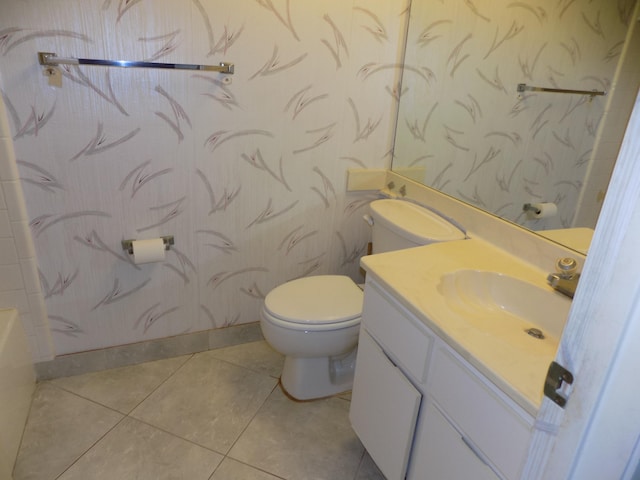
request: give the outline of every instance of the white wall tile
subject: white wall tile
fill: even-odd
[[[37,334],[36,330],[36,326],[32,320],[32,317],[30,313],[20,314],[20,319],[26,335],[35,337]]]
[[[0,237],[13,237],[13,232],[11,226],[11,224],[8,213],[8,210],[4,209],[5,210],[0,210]],[[0,192],[0,200],[2,197],[1,190]]]
[[[18,256],[17,252],[13,238],[0,238],[0,265],[18,264]]]
[[[41,292],[40,284],[39,279],[37,267],[37,262],[35,258],[29,259],[20,259],[20,265],[25,289],[28,294]]]
[[[23,288],[19,290],[12,290],[0,291],[0,308],[16,308],[20,314],[24,314],[29,313],[29,302],[26,293]]]
[[[8,118],[3,98],[0,95],[0,138],[10,138],[11,136],[10,127]]]
[[[33,362],[48,360],[52,359],[52,350],[50,344],[50,335],[42,295],[35,293],[27,296],[24,279],[25,273],[29,282],[34,283],[35,251],[29,230],[20,185],[17,180],[19,177],[13,154],[8,122],[3,101],[0,96],[0,308],[17,308],[26,335]],[[19,263],[18,257],[23,258],[30,257],[28,263]],[[20,220],[11,223],[10,215]],[[30,286],[35,291],[39,288],[39,284]],[[5,203],[5,196],[9,196],[9,201]],[[14,238],[14,231],[18,234]],[[35,321],[40,328],[36,328]],[[47,341],[50,345],[46,349]]]
[[[11,138],[4,138],[0,137],[0,180],[19,180],[19,175],[13,149],[13,144]]]
[[[24,287],[20,265],[16,264],[12,265],[0,265],[0,291],[4,291],[17,290],[23,289]]]
[[[36,336],[38,351],[38,357],[36,361],[39,362],[47,361],[51,360],[55,357],[55,353],[50,331],[48,325],[40,325],[36,327]]]
[[[26,333],[27,342],[32,358],[35,363],[39,362],[42,356],[39,351],[38,340],[36,334],[31,335]]]
[[[16,246],[19,258],[25,259],[28,258],[35,258],[36,253],[31,233],[28,223],[29,222],[24,221],[20,222],[12,222],[11,226],[15,239]]]
[[[19,180],[1,181],[6,204],[10,219],[13,221],[28,221],[28,216],[21,184]]]
[[[44,300],[40,293],[33,293],[28,295],[29,307],[31,318],[35,325],[42,326],[48,325],[46,308]]]

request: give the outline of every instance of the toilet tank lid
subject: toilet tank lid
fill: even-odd
[[[417,244],[425,244],[435,242],[453,240],[461,240],[465,238],[465,234],[457,227],[435,213],[411,202],[394,199],[382,199],[371,202],[370,206],[374,222],[378,222],[390,229],[396,231],[401,235]]]
[[[363,292],[349,277],[338,275],[320,275],[297,279],[283,284],[270,291],[265,298],[264,308],[272,315],[284,320],[296,323],[321,324],[335,323],[353,319],[361,316],[363,301]]]

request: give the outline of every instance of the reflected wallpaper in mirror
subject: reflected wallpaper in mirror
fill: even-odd
[[[610,91],[619,79],[614,77],[624,49],[635,5],[635,0],[541,1],[446,2],[438,0],[413,0],[411,9],[396,135],[393,166],[394,171],[533,230],[558,229],[572,227],[594,227],[626,122],[620,122],[620,113],[605,116],[611,95],[595,97],[584,95],[531,92],[517,93],[517,83],[554,88]],[[559,212],[551,218],[530,220],[523,211],[524,203],[554,202]],[[606,152],[596,147],[608,120],[616,130],[608,133],[615,141]],[[584,197],[591,203],[582,215],[575,214]],[[596,185],[595,191],[584,192],[587,184]]]

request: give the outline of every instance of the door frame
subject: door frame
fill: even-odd
[[[640,383],[636,380],[640,368],[640,94],[636,99],[602,210],[555,360],[574,374],[574,382],[565,392],[569,399],[564,409],[545,397],[537,417],[527,463],[523,471],[522,479],[571,479],[632,478],[640,455],[640,450],[637,446],[640,432]]]

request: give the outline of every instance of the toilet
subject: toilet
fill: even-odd
[[[280,381],[284,392],[296,400],[308,400],[326,397],[351,390],[352,385],[363,300],[363,291],[353,280],[343,275],[320,275],[296,279],[285,283],[273,289],[266,295],[260,315],[260,326],[265,339],[274,349],[286,356]],[[371,201],[370,207],[371,215],[364,218],[372,225],[372,239],[373,253],[380,253],[444,241],[465,239],[465,234],[460,229],[435,213],[410,202],[392,199]]]

